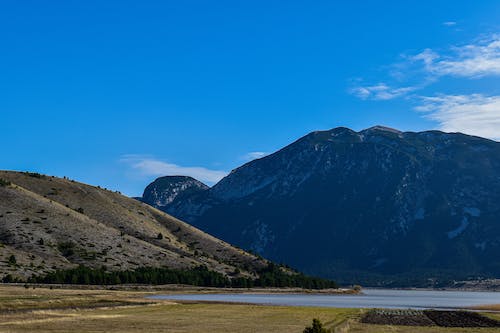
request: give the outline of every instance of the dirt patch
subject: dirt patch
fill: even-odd
[[[424,311],[425,315],[429,318],[439,326],[448,327],[500,327],[500,321],[495,320],[484,316],[480,314],[475,312],[463,311],[441,311],[427,310],[429,311]]]
[[[475,312],[463,311],[411,310],[394,310],[374,309],[365,314],[361,320],[362,323],[386,325],[419,326],[461,327],[500,327],[500,321],[489,318]]]
[[[437,326],[434,322],[425,315],[423,311],[413,310],[392,310],[376,309],[368,312],[361,320],[362,323],[388,325],[418,326]]]

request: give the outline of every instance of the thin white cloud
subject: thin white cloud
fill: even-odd
[[[146,176],[168,176],[179,175],[190,176],[203,182],[212,183],[216,183],[228,174],[226,171],[218,170],[213,170],[202,167],[193,166],[195,167],[178,166],[179,165],[159,160],[151,157],[147,157],[139,155],[126,155],[121,158],[121,162],[127,163],[131,168]]]
[[[361,86],[351,89],[351,93],[364,100],[386,100],[404,96],[428,86],[446,76],[453,78],[478,79],[484,77],[495,77],[500,75],[500,35],[496,34],[465,45],[452,47],[438,52],[432,49],[425,49],[416,55],[404,56],[405,61],[392,65],[392,72],[388,72],[388,78],[392,76],[402,87],[392,86],[382,83],[365,87]],[[423,113],[423,116],[437,122],[439,129],[448,132],[460,132],[500,140],[500,96],[496,95],[476,94],[440,94],[433,96],[419,96],[414,93],[408,97],[414,102],[419,103],[415,110]],[[456,25],[450,21],[449,26]],[[413,84],[408,84],[409,80]]]
[[[451,76],[473,78],[477,78],[487,76],[496,76],[500,75],[500,35],[493,35],[486,39],[480,40],[474,44],[469,44],[462,46],[452,48],[448,54],[441,55],[429,48],[410,58],[414,61],[422,61],[424,70],[433,75],[438,76]]]
[[[432,97],[421,97],[422,104],[414,109],[418,111],[426,113],[426,117],[436,121],[440,124],[440,129],[446,132],[460,132],[490,138],[496,140],[500,140],[500,96],[485,96],[481,94],[474,94],[470,95],[440,95]]]
[[[441,56],[432,50],[427,48],[428,49],[426,49],[420,53],[414,56],[410,57],[410,60],[415,61],[420,61],[423,63],[424,67],[427,71],[432,71],[432,65],[433,67],[435,61]]]
[[[458,25],[457,24],[457,22],[453,21],[445,21],[447,22],[443,22],[442,25],[450,27]]]
[[[379,84],[368,86],[360,86],[349,89],[351,93],[361,99],[365,100],[369,99],[374,100],[389,100],[403,96],[417,89],[417,87],[407,86],[409,87],[394,88],[390,87],[384,83],[377,83]]]
[[[249,161],[261,158],[266,156],[270,153],[265,152],[257,151],[253,152],[250,152],[241,157],[241,160],[245,161]]]
[[[428,48],[417,54],[401,56],[406,60],[391,65],[387,77],[391,77],[398,82],[399,87],[385,83],[380,83],[372,85],[360,85],[350,89],[350,93],[363,100],[389,100],[408,95],[408,93],[416,91],[428,86],[445,76],[475,79],[487,76],[500,76],[500,35],[495,34],[485,38],[479,39],[472,43],[460,46],[455,46],[440,52]],[[401,82],[407,82],[403,86]]]

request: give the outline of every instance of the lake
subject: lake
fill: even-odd
[[[358,295],[334,295],[312,294],[257,294],[247,293],[225,294],[204,294],[160,295],[153,296],[150,298],[158,299],[200,301],[210,301],[244,303],[272,305],[326,307],[351,308],[401,308],[406,309],[453,308],[468,308],[479,305],[494,304],[500,304],[500,292],[443,291],[429,290],[404,290],[382,289],[363,289],[363,293]]]

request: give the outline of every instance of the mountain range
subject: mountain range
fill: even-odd
[[[445,281],[475,277],[500,277],[500,142],[458,133],[446,133],[438,131],[403,132],[379,125],[359,132],[343,127],[313,132],[272,154],[244,164],[210,188],[189,177],[161,177],[147,187],[141,200],[226,241],[276,261],[286,263],[307,273],[335,279],[343,283],[359,282],[368,285],[402,286],[407,285],[435,285]]]

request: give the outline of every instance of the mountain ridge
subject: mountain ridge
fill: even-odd
[[[183,270],[201,266],[230,277],[238,270],[237,276],[250,277],[267,265],[267,261],[250,254],[143,203],[123,196],[118,193],[66,179],[26,172],[0,171],[0,278],[8,274],[22,279],[59,270],[71,269],[81,265],[96,269],[104,267],[109,271],[130,270],[142,267],[164,267]]]
[[[344,281],[358,277],[358,283],[371,280],[362,276],[378,276],[377,280],[392,281],[394,276],[416,275],[423,279],[457,274],[463,276],[478,274],[487,276],[500,274],[500,264],[495,252],[500,245],[500,227],[496,221],[500,208],[495,202],[500,202],[500,142],[458,133],[447,133],[439,131],[403,132],[381,126],[376,126],[357,132],[344,127],[309,133],[274,153],[242,165],[209,189],[172,201],[164,210],[220,237],[275,260],[284,262],[307,272]],[[351,243],[359,243],[359,250]]]

